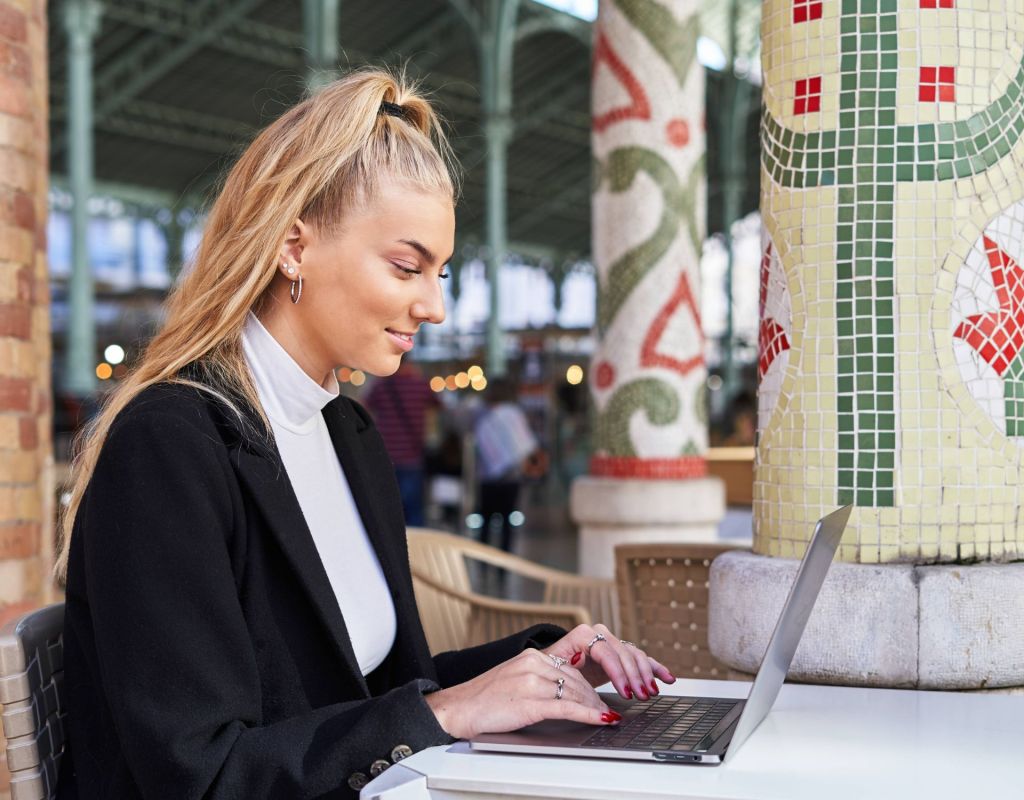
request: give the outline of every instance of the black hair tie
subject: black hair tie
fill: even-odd
[[[407,111],[402,106],[389,102],[383,101],[380,108],[380,113],[384,113],[401,119],[405,121],[408,121]]]

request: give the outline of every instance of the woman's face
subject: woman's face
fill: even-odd
[[[297,269],[291,276],[280,263],[271,301],[261,316],[263,323],[308,374],[320,383],[336,366],[347,366],[380,376],[395,373],[403,355],[414,347],[414,336],[424,322],[441,323],[445,317],[441,283],[453,250],[455,221],[452,200],[440,194],[420,191],[398,184],[385,184],[374,203],[346,215],[341,232],[324,235],[298,220],[281,250],[281,262]],[[288,297],[291,282],[300,272],[304,281],[299,302],[293,305]]]

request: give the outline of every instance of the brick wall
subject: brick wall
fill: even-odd
[[[46,245],[48,166],[48,126],[46,36],[47,24],[45,0],[0,0],[0,625],[55,598],[49,575],[53,557],[53,469],[51,439],[50,335]],[[0,759],[0,798],[7,798],[9,790],[5,759]]]

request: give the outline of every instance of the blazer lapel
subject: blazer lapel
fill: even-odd
[[[366,695],[370,694],[354,653],[349,634],[328,577],[280,457],[275,448],[260,448],[264,452],[257,453],[243,446],[236,453],[240,476],[265,517],[268,524],[290,564],[299,576],[321,620],[328,630],[338,655],[348,667]]]

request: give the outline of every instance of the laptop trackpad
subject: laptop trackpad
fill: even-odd
[[[569,747],[579,745],[595,732],[596,726],[565,720],[546,720],[513,732],[481,734],[473,738],[473,742],[504,744],[527,744],[537,746]]]
[[[474,742],[488,743],[541,745],[559,747],[568,747],[580,745],[597,731],[606,727],[602,725],[597,726],[566,720],[546,720],[513,732],[481,734],[473,738]],[[612,709],[622,713],[638,703],[634,700],[627,700],[615,693],[599,693],[600,698]]]

